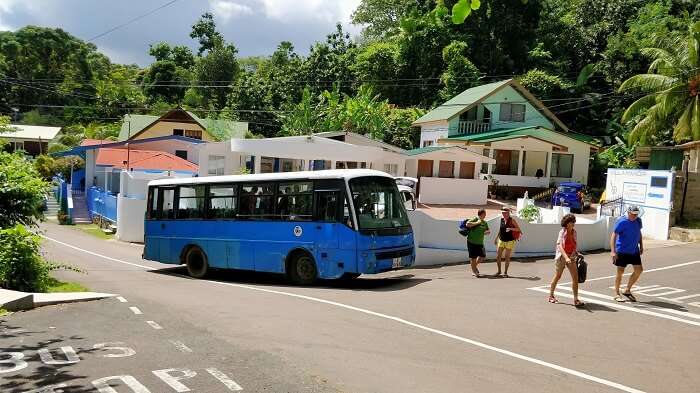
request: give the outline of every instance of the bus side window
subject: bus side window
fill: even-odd
[[[316,217],[318,221],[333,222],[338,222],[338,191],[316,191]]]
[[[162,201],[160,205],[160,210],[159,219],[174,219],[174,201],[175,189],[162,189],[161,197]]]
[[[148,197],[148,212],[147,219],[157,219],[158,217],[157,213],[158,213],[158,187],[150,187]]]

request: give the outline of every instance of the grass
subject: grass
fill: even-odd
[[[103,231],[100,227],[94,224],[83,224],[79,225],[72,226],[75,228],[103,240],[108,240],[114,238],[114,234],[108,234]]]
[[[63,282],[52,277],[49,282],[48,288],[46,292],[49,293],[72,292],[86,292],[90,290],[79,283],[73,282]]]

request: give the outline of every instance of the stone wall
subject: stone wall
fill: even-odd
[[[685,201],[684,215],[686,219],[700,219],[700,173],[689,173],[687,189]],[[677,176],[674,183],[673,209],[672,220],[672,226],[680,217],[681,209],[683,201],[684,185],[684,180],[681,176]]]

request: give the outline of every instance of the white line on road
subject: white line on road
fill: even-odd
[[[700,326],[700,322],[692,321],[680,318],[670,315],[624,305],[618,302],[609,302],[591,298],[579,296],[580,299],[590,303],[594,303],[604,305],[613,308],[640,313],[657,317],[671,320],[697,326]],[[574,299],[573,298],[573,294],[567,292],[555,291],[556,295]],[[528,288],[531,290],[549,294],[549,289],[541,288]],[[594,294],[600,297],[607,297],[606,295]],[[578,292],[583,293],[583,290]]]
[[[143,314],[141,310],[139,308],[135,307],[129,307],[129,308],[134,314],[139,315]]]
[[[124,264],[138,267],[143,268],[149,270],[155,270],[154,268],[147,266],[125,261],[114,258],[83,249],[61,241],[52,238],[42,234],[39,235],[46,239],[57,243],[76,250],[109,260],[120,263]]]
[[[168,341],[176,347],[176,348],[182,352],[187,353],[192,353],[193,351],[183,343],[180,341],[174,340],[170,340]]]
[[[291,297],[334,306],[389,320],[420,329],[431,333],[449,338],[508,356],[545,367],[617,389],[623,391],[631,393],[644,393],[643,391],[621,384],[558,365],[490,345],[422,325],[400,318],[336,302],[304,295],[262,288],[241,284],[237,284],[206,280],[202,280],[210,283],[268,293]],[[113,261],[129,265],[141,267],[148,270],[156,270],[150,267],[116,259],[76,247],[66,243],[44,236],[47,239],[77,250]]]
[[[227,376],[227,375],[215,368],[207,368],[206,371],[211,375],[221,382],[231,391],[240,391],[244,389],[234,381]]]
[[[153,329],[157,330],[161,330],[164,328],[154,321],[149,321],[151,320],[145,322],[153,328]]]
[[[645,269],[643,273],[648,273],[676,268],[681,267],[692,265],[700,263],[700,259],[696,261],[692,261],[684,263],[673,265],[650,269]],[[586,279],[586,282],[597,281],[607,279],[615,278],[615,275],[611,275],[609,276],[599,277],[590,279]],[[541,288],[545,288],[549,286],[544,286],[540,287],[528,288],[529,289]],[[572,282],[567,282],[560,285],[570,285]],[[623,274],[623,276],[631,275],[631,272]]]
[[[127,301],[124,297],[118,296],[117,299],[119,302],[126,303]]]
[[[700,319],[700,314],[696,314],[689,312],[685,311],[681,311],[669,308],[650,305],[646,304],[642,302],[628,302],[624,303],[635,310],[632,311],[637,311],[640,309],[646,309],[665,312],[677,315],[695,319]],[[615,302],[616,305],[620,302],[614,301],[614,297],[607,295],[601,294],[594,292],[582,290],[579,289],[579,294],[582,294],[595,297],[604,299]],[[560,289],[572,291],[572,289],[563,285]]]

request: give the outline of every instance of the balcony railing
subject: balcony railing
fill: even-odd
[[[475,121],[460,121],[458,127],[458,134],[476,134],[489,131],[490,129],[490,123]]]

